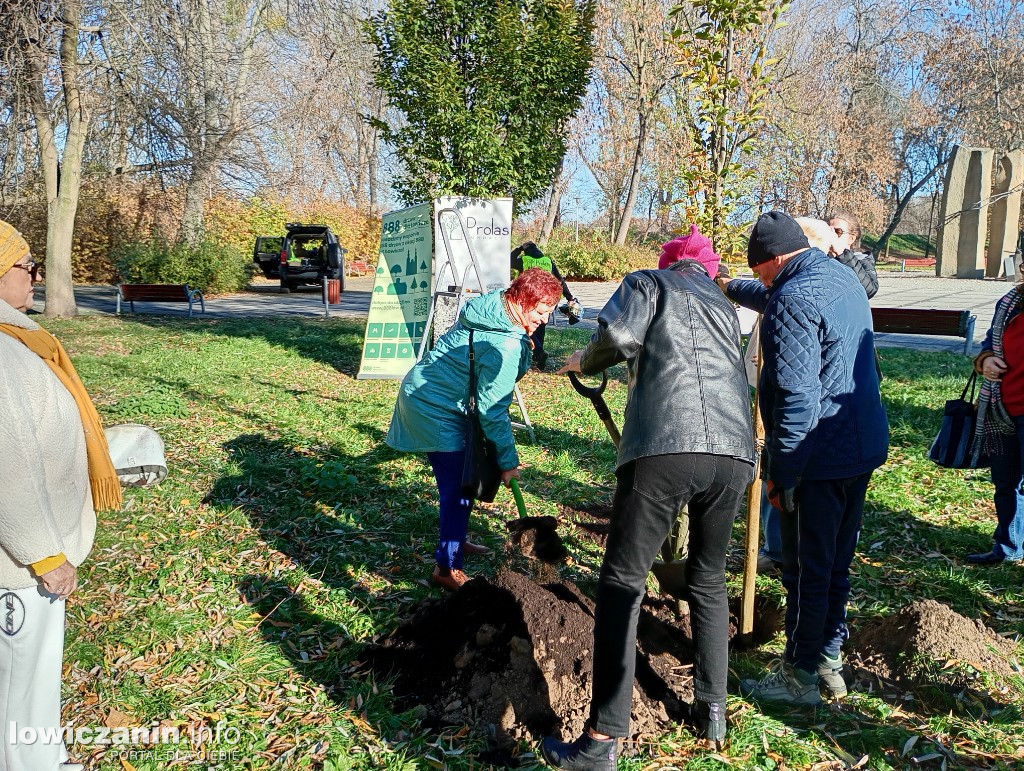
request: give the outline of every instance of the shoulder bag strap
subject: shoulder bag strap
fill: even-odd
[[[976,387],[978,374],[975,370],[969,378],[965,386],[961,395],[961,401],[967,401],[973,403],[976,397]],[[970,393],[970,397],[968,399],[968,392]]]
[[[477,414],[477,383],[475,369],[475,359],[473,342],[474,334],[473,329],[469,329],[469,379],[468,377],[469,386],[467,402],[467,411],[470,416]]]

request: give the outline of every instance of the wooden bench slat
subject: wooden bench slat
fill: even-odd
[[[969,351],[973,342],[974,316],[968,311],[961,311],[941,309],[893,308],[881,308],[871,307],[874,332],[881,333],[916,334],[965,337],[965,356]]]

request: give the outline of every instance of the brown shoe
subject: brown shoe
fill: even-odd
[[[448,590],[455,591],[462,587],[470,579],[462,570],[456,569],[449,570],[436,566],[432,575],[432,582]]]
[[[463,552],[465,555],[482,556],[489,556],[493,554],[493,550],[484,545],[474,543],[467,540],[463,545]]]

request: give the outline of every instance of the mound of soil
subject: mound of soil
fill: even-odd
[[[1015,646],[979,621],[961,616],[947,606],[933,600],[919,600],[905,607],[893,616],[862,626],[854,641],[861,667],[881,681],[911,687],[935,681],[936,673],[952,662],[1003,677],[1015,674],[1011,662],[1015,652]]]
[[[491,736],[496,749],[510,749],[517,738],[536,738],[553,732],[572,738],[581,733],[590,705],[594,603],[573,584],[562,580],[540,584],[519,573],[504,570],[492,581],[477,577],[449,596],[423,604],[409,621],[365,652],[363,667],[379,679],[394,679],[394,693],[400,710],[417,709],[424,721],[436,727],[470,725]],[[685,719],[692,696],[692,649],[688,616],[676,620],[673,602],[646,598],[638,626],[638,656],[631,717],[633,737],[662,732],[673,722]]]

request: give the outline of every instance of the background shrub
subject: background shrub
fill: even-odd
[[[633,244],[616,246],[596,236],[581,234],[580,241],[553,239],[543,248],[544,253],[551,258],[565,278],[576,280],[618,280],[628,273],[640,269],[656,268],[660,248],[649,245],[640,246]]]
[[[118,282],[118,263],[125,255],[156,238],[174,241],[179,227],[184,195],[181,188],[165,187],[155,180],[132,180],[119,176],[115,178],[88,179],[83,182],[72,247],[72,267],[74,283],[111,284]],[[283,235],[286,221],[328,224],[348,251],[348,260],[361,259],[376,263],[379,246],[381,220],[378,215],[339,202],[316,198],[301,202],[284,199],[272,193],[243,199],[225,194],[214,196],[205,201],[207,238],[219,244],[230,245],[251,257],[256,236]],[[41,201],[17,206],[3,216],[24,234],[38,260],[45,260],[47,211],[44,198],[40,192]],[[121,274],[121,280],[132,280]]]
[[[256,267],[248,253],[231,244],[220,244],[207,240],[193,250],[182,244],[169,244],[158,237],[146,241],[129,243],[117,247],[114,252],[114,262],[123,281],[127,283],[161,283],[186,284],[212,294],[239,291],[247,286]]]

